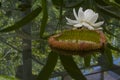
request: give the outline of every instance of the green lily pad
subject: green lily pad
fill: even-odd
[[[70,30],[64,31],[59,37],[55,38],[60,41],[64,41],[68,42],[66,41],[70,42],[74,42],[85,41],[89,41],[97,43],[100,43],[100,34],[95,31],[91,30],[89,30],[85,29],[87,30],[80,29],[82,30],[77,29],[75,30]]]
[[[106,39],[104,34],[103,33],[103,32],[95,30],[81,29],[77,29],[73,30],[66,30],[61,33],[51,36],[48,41],[50,46],[53,51],[61,54],[74,55],[80,55],[82,56],[92,52],[100,51],[101,49],[105,47],[106,43]]]

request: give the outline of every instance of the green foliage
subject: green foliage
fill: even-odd
[[[61,62],[65,69],[72,78],[76,80],[86,80],[86,79],[83,75],[79,68],[77,66],[75,62],[74,61],[72,56],[68,56],[60,55],[60,58]]]
[[[119,48],[112,46],[109,42],[107,45],[108,49],[109,48],[116,51],[120,52],[120,48]]]
[[[88,55],[84,57],[84,61],[85,67],[89,67],[90,65],[91,59],[91,55]]]
[[[102,5],[97,5],[98,9],[103,13],[110,16],[110,17],[114,17],[115,18],[120,19],[120,15],[116,14],[120,12],[116,11],[116,8],[112,7],[114,8],[111,8],[107,7],[109,8],[105,7],[101,6]],[[110,9],[111,9],[111,10],[110,11]]]
[[[37,79],[35,80],[48,80],[51,74],[54,69],[55,66],[57,62],[58,56],[56,53],[51,52],[48,56],[47,63],[46,64],[43,68],[38,75]]]
[[[63,0],[63,1],[62,0],[52,0],[53,5],[57,8],[60,8],[62,2],[62,6],[63,8],[75,8],[75,7],[79,7],[84,2],[84,0],[81,0],[78,2],[74,0],[74,2],[68,0]],[[69,3],[67,4],[67,3]],[[59,3],[58,3],[59,2]],[[74,3],[74,4],[73,4]],[[69,4],[69,5],[68,5]]]
[[[7,32],[18,29],[22,27],[31,21],[37,16],[38,16],[38,15],[41,11],[41,7],[38,7],[38,8],[34,10],[28,15],[24,17],[24,18],[17,22],[13,25],[1,30],[0,31],[1,32]]]
[[[118,3],[114,0],[102,0],[108,4],[112,5],[116,7],[120,8],[120,4]]]
[[[0,75],[0,80],[19,80],[13,77],[8,76]]]
[[[106,47],[103,54],[101,55],[104,57],[105,61],[105,65],[109,66],[107,67],[112,67],[113,63],[113,59],[111,50],[107,47]]]
[[[105,26],[103,28],[106,33],[114,37],[118,37],[117,36],[108,30],[107,30]]]
[[[42,4],[43,16],[40,29],[40,36],[41,38],[43,34],[45,30],[45,28],[47,23],[48,17],[47,4],[47,0],[42,0]]]
[[[114,4],[110,4],[110,5],[106,3],[110,3],[110,1],[105,2],[107,1],[104,0],[100,1],[99,0],[95,0],[97,4],[96,5],[96,6],[99,10],[99,12],[103,12],[101,13],[111,16],[109,17],[113,17],[119,19],[120,19],[120,15],[118,15],[120,8],[116,7],[114,7]],[[106,7],[109,6],[111,7]],[[117,9],[117,10],[116,11],[116,9]]]
[[[72,78],[76,80],[86,80],[84,76],[80,70],[80,66],[84,66],[89,67],[92,58],[93,57],[89,56],[84,57],[84,62],[79,65],[77,65],[73,59],[73,57],[71,56],[58,55],[55,53],[48,53],[52,50],[48,47],[47,38],[49,37],[53,34],[54,34],[58,31],[63,31],[63,34],[59,39],[65,40],[70,39],[77,39],[96,41],[95,38],[96,38],[98,43],[99,37],[100,36],[96,34],[94,35],[93,36],[94,32],[87,32],[91,34],[87,35],[83,32],[84,33],[79,33],[79,31],[72,31],[72,32],[60,30],[61,29],[59,25],[62,25],[62,29],[71,28],[66,26],[65,16],[69,16],[69,17],[73,18],[73,15],[70,13],[72,12],[71,8],[76,8],[76,11],[79,7],[83,7],[85,9],[91,8],[92,9],[99,13],[100,18],[98,19],[100,20],[104,20],[105,22],[104,27],[103,25],[103,30],[106,34],[107,39],[109,43],[107,44],[107,48],[105,48],[105,51],[101,52],[102,54],[101,56],[104,58],[106,63],[102,65],[105,65],[112,66],[113,63],[112,50],[117,51],[115,52],[119,54],[120,50],[120,35],[119,37],[120,33],[119,34],[120,28],[120,24],[119,19],[120,21],[120,14],[119,16],[120,10],[120,1],[118,0],[36,0],[31,4],[33,11],[28,15],[23,18],[19,21],[18,21],[22,16],[19,14],[23,13],[18,9],[18,5],[21,4],[21,0],[17,1],[18,0],[2,0],[0,3],[0,10],[1,8],[0,15],[0,25],[1,27],[0,32],[8,32],[22,28],[25,25],[33,21],[33,23],[29,26],[32,26],[32,30],[31,35],[28,35],[32,41],[32,54],[33,54],[32,58],[34,62],[33,68],[34,72],[32,72],[39,76],[37,76],[37,80],[47,80],[54,74],[50,74],[53,72],[53,73],[57,71],[58,73],[65,70],[61,70],[61,65],[57,66],[60,70],[54,70],[54,68],[57,63],[58,56],[60,57],[61,62],[65,69]],[[23,47],[21,46],[22,44],[21,37],[18,37],[18,33],[12,32],[10,33],[5,34],[0,34],[0,53],[1,63],[0,62],[1,69],[0,67],[1,74],[8,74],[15,75],[15,71],[17,66],[21,64],[20,62],[22,62],[21,58],[21,54],[17,54],[22,52]],[[12,77],[2,76],[0,76],[0,80],[17,80]],[[24,36],[24,37],[28,39],[25,34],[19,33]],[[36,40],[32,39],[32,36],[37,37]],[[38,6],[42,6],[35,9],[34,8]],[[49,54],[47,60],[46,59],[47,54]],[[82,62],[82,60],[77,60],[78,62]],[[116,25],[114,25],[110,23],[114,23]],[[6,39],[2,39],[1,37],[5,38]],[[39,70],[42,68],[41,72]],[[42,14],[39,13],[42,11]],[[62,75],[57,75],[60,76],[64,76]],[[15,54],[11,54],[14,53],[15,51]],[[5,45],[2,44],[4,43]]]

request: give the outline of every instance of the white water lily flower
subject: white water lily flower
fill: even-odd
[[[77,15],[75,9],[73,9],[73,12],[76,20],[72,20],[66,17],[66,18],[68,22],[67,23],[68,25],[72,25],[77,28],[81,27],[85,27],[89,29],[90,30],[99,29],[103,29],[99,27],[105,22],[103,21],[101,21],[96,23],[96,22],[98,18],[98,13],[96,13],[92,10],[90,9],[86,9],[88,10],[83,11],[83,8],[80,7],[78,11],[78,13]]]

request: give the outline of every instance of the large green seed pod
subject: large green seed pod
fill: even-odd
[[[61,33],[51,36],[48,41],[51,48],[51,49],[57,53],[65,55],[78,55],[83,56],[91,53],[96,51],[100,51],[101,49],[105,47],[106,43],[106,39],[104,34],[103,33],[103,32],[96,30],[81,29],[77,29],[75,30],[67,30]]]

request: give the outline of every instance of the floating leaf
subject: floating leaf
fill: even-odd
[[[38,7],[38,8],[34,10],[29,14],[19,21],[14,24],[15,25],[9,26],[8,27],[1,30],[0,31],[1,32],[7,32],[18,29],[22,27],[31,21],[36,17],[38,16],[41,11],[41,7]]]
[[[72,78],[76,80],[86,80],[86,79],[80,70],[77,66],[75,62],[74,61],[72,56],[68,56],[60,55],[60,58],[61,62],[65,69]]]
[[[64,40],[62,41],[67,40],[72,42],[72,40],[76,40],[77,43],[78,40],[89,41],[90,41],[98,43],[100,42],[100,37],[99,33],[96,32],[92,30],[70,30],[72,31],[69,30],[67,31],[65,31],[61,34],[63,35],[61,35],[56,39],[59,40]],[[92,37],[92,38],[91,39],[91,37]]]
[[[51,36],[48,41],[50,46],[52,49],[54,51],[61,54],[70,55],[74,55],[76,54],[82,56],[88,54],[92,52],[98,51],[102,48],[103,48],[106,42],[106,39],[104,34],[100,31],[91,30],[83,29],[78,29],[76,30],[70,30],[64,31],[61,33]]]
[[[48,57],[46,65],[45,65],[39,74],[36,80],[48,80],[51,74],[54,69],[55,66],[57,62],[58,56],[56,53],[51,52]]]

